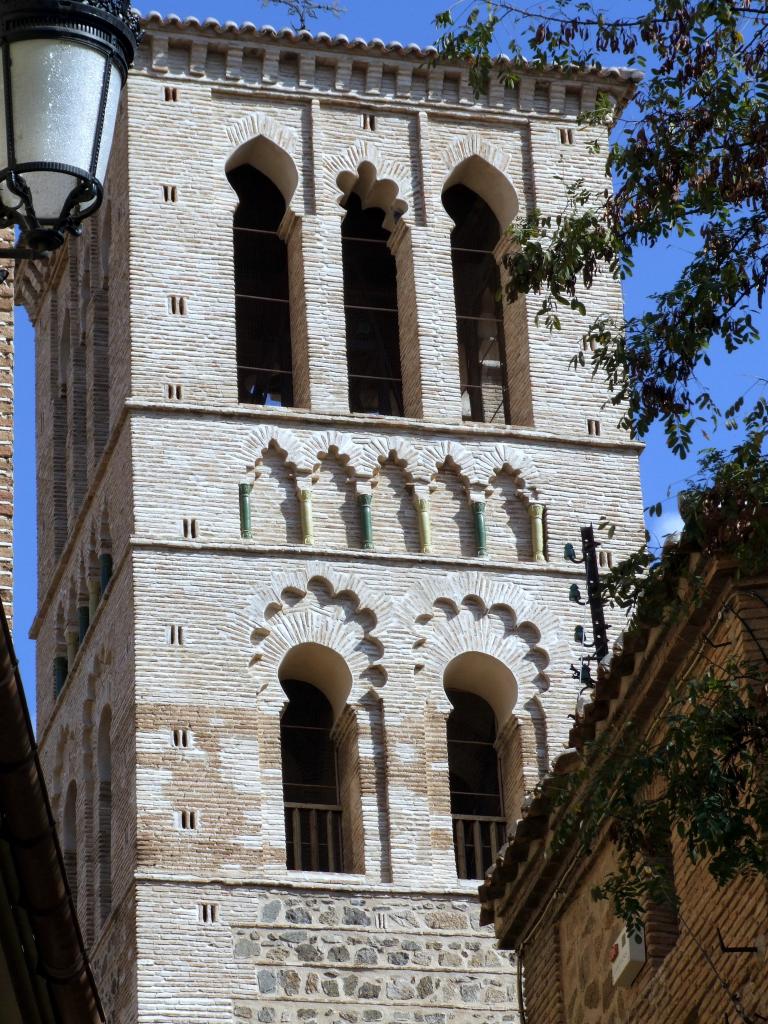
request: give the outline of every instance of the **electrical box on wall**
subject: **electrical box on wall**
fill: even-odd
[[[611,950],[610,958],[613,984],[620,987],[629,987],[637,976],[646,960],[646,954],[644,932],[642,928],[629,933],[625,927],[618,937]]]

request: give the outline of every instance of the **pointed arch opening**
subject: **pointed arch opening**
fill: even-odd
[[[443,204],[455,225],[451,233],[451,252],[459,350],[459,364],[463,419],[476,422],[507,424],[512,423],[507,385],[506,345],[501,294],[501,279],[495,251],[501,236],[499,221],[491,206],[473,189],[458,181],[443,192]]]
[[[390,232],[385,226],[385,210],[378,206],[364,205],[359,195],[353,190],[342,204],[346,212],[341,228],[350,412],[403,416],[403,397],[396,259],[389,247]]]
[[[62,852],[66,876],[73,902],[76,908],[78,900],[78,861],[77,838],[77,786],[73,779],[68,787],[64,805],[61,836]]]
[[[97,845],[99,926],[103,927],[111,911],[112,903],[112,756],[111,730],[112,720],[111,710],[107,706],[102,713],[97,737]]]
[[[233,219],[238,400],[243,403],[270,406],[293,406],[293,381],[288,249],[278,230],[288,208],[285,194],[269,174],[250,163],[243,163],[228,171],[228,179],[239,200]],[[264,167],[272,167],[273,161],[264,161]]]

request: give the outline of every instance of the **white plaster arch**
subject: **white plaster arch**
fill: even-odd
[[[313,685],[323,693],[331,705],[334,721],[338,719],[350,696],[354,682],[351,670],[344,656],[338,650],[313,640],[294,646],[285,654],[278,668],[278,678],[281,684],[284,680],[295,679]]]
[[[492,708],[498,724],[504,723],[514,711],[517,705],[518,695],[517,679],[507,664],[492,654],[470,650],[459,654],[448,663],[443,674],[443,686],[446,691],[451,689],[473,694],[483,699]]]
[[[301,678],[318,686],[327,696],[337,718],[348,700],[356,702],[362,699],[369,690],[386,683],[386,672],[382,664],[383,646],[372,633],[373,619],[364,608],[354,611],[343,599],[343,595],[328,594],[328,601],[318,600],[311,587],[304,593],[284,591],[279,605],[275,602],[265,608],[260,621],[254,626],[251,636],[252,657],[250,665],[260,679],[260,693],[270,689],[272,702],[284,702],[284,694],[279,684],[282,670],[284,679],[286,660],[296,659]],[[334,686],[329,685],[322,670],[331,668],[330,662],[341,658],[348,669]]]
[[[475,457],[476,474],[484,490],[490,490],[494,476],[507,469],[519,480],[518,495],[526,506],[532,502],[546,502],[545,496],[540,474],[529,455],[514,445],[499,443],[491,448],[485,449],[477,453]]]
[[[460,137],[441,154],[448,173],[440,193],[457,184],[462,184],[472,189],[486,201],[498,219],[501,231],[505,230],[518,214],[520,207],[519,196],[510,178],[511,156],[476,132]]]
[[[309,449],[309,454],[315,461],[314,469],[319,467],[321,460],[320,456],[336,456],[342,464],[356,476],[363,475],[361,471],[364,461],[362,448],[355,442],[351,435],[338,431],[331,430],[318,434],[313,434],[308,437],[305,444]]]
[[[529,708],[534,697],[545,715],[553,694],[569,677],[570,654],[556,617],[551,611],[536,602],[519,586],[486,573],[468,571],[451,577],[438,577],[422,581],[399,601],[398,611],[401,621],[413,636],[413,670],[421,678],[427,679],[436,704],[448,714],[450,707],[443,690],[443,676],[448,665],[458,656],[472,651],[493,657],[505,664],[513,674],[518,687],[516,707],[507,710],[518,714],[520,708]]]
[[[265,453],[271,448],[277,451],[285,460],[288,466],[298,473],[309,474],[314,470],[315,460],[307,450],[305,445],[291,430],[273,425],[263,424],[254,429],[247,438],[245,444],[249,460],[249,468],[255,468],[262,460]]]
[[[361,468],[360,477],[371,478],[377,475],[384,464],[393,456],[397,464],[401,466],[407,479],[412,482],[418,470],[418,456],[417,449],[409,439],[397,436],[393,437],[370,437],[362,448],[361,457]]]
[[[409,167],[402,161],[393,161],[383,156],[374,143],[366,139],[360,139],[341,153],[331,155],[326,159],[325,166],[328,179],[329,194],[335,194],[339,212],[343,214],[342,206],[353,192],[359,195],[363,208],[378,207],[385,211],[384,227],[391,231],[397,222],[413,205],[410,189]]]
[[[354,697],[361,697],[368,689],[382,686],[386,681],[386,669],[382,662],[383,646],[378,638],[392,627],[395,617],[391,598],[374,593],[362,577],[321,561],[297,564],[295,569],[271,576],[267,584],[231,613],[228,620],[217,632],[242,653],[259,676],[259,693],[277,681],[279,665],[290,649],[303,643],[312,642],[327,646],[344,656],[355,680]],[[320,603],[316,597],[318,587],[325,592],[325,599]]]
[[[423,450],[421,461],[429,467],[429,481],[433,480],[442,467],[451,462],[456,468],[460,479],[468,489],[481,486],[478,482],[474,457],[472,452],[459,442],[450,441],[442,441],[426,446]]]
[[[289,208],[299,185],[300,141],[297,132],[265,114],[252,113],[227,126],[227,134],[232,150],[225,164],[225,174],[244,164],[250,164],[269,178],[278,187]]]

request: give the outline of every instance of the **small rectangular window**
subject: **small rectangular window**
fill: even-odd
[[[166,386],[166,396],[168,400],[173,400],[178,401],[182,399],[183,393],[181,385],[168,383]]]
[[[181,625],[170,625],[168,628],[168,643],[171,645],[180,646],[184,646],[184,627]]]
[[[182,528],[184,539],[197,539],[198,533],[198,528],[196,518],[184,518]]]
[[[574,132],[572,128],[560,128],[559,130],[560,138],[561,145],[574,145]]]
[[[219,922],[219,905],[215,903],[202,903],[200,906],[200,920],[205,924],[214,924]]]
[[[169,312],[173,315],[186,316],[187,312],[187,302],[184,296],[171,295],[168,299],[168,306]]]
[[[587,422],[588,432],[589,436],[599,437],[601,433],[601,428],[600,421],[597,419],[588,418]]]
[[[190,748],[192,744],[191,739],[191,733],[189,729],[181,727],[173,729],[172,734],[172,738],[173,746],[180,749],[186,749]]]
[[[363,113],[361,116],[361,123],[363,130],[372,131],[372,132],[376,130],[376,118],[374,114],[370,113]]]
[[[591,352],[596,351],[596,342],[594,338],[584,338],[582,341],[582,348],[584,352],[592,351]]]
[[[178,199],[178,195],[177,186],[173,185],[162,185],[163,197],[164,203],[176,203]]]
[[[198,812],[191,810],[183,810],[177,813],[179,814],[177,818],[179,826],[182,830],[197,830],[199,823],[199,817]]]
[[[178,90],[176,87],[166,86],[164,89],[164,102],[178,102]]]
[[[609,569],[613,568],[613,560],[611,551],[604,549],[599,549],[598,555],[599,567]]]

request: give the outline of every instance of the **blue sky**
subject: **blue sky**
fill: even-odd
[[[34,645],[27,637],[36,609],[36,530],[34,428],[34,368],[33,335],[24,311],[17,312],[16,351],[16,417],[15,462],[16,486],[15,533],[15,620],[14,637],[30,706],[34,710]],[[381,4],[363,0],[345,0],[346,11],[337,19],[327,14],[310,23],[311,30],[410,43],[429,44],[435,41],[434,15],[448,0],[391,0]],[[661,432],[655,429],[647,438],[641,466],[646,504],[665,501],[664,517],[649,524],[657,536],[675,529],[677,520],[674,496],[693,467],[691,460],[682,462],[666,450]],[[665,287],[695,241],[687,238],[681,246],[671,243],[637,255],[635,275],[624,290],[628,313],[634,313],[646,306],[648,295]],[[708,382],[716,398],[725,403],[767,375],[763,344],[726,358],[716,352]],[[251,22],[282,27],[291,22],[283,8],[238,0],[216,3],[199,0],[185,0],[172,6],[162,5],[160,13]],[[764,331],[768,326],[768,315],[758,318]],[[590,480],[585,476],[584,487],[589,488]],[[700,438],[701,445],[709,443],[706,438]]]

